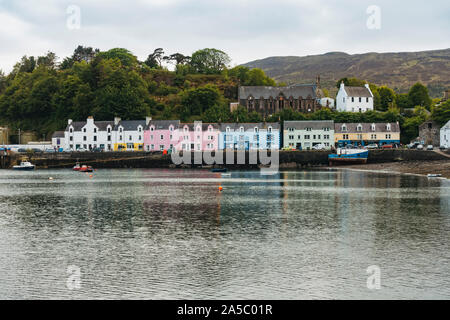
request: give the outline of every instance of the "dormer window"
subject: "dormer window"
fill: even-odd
[[[258,133],[259,130],[258,127],[255,127],[254,129],[255,133]]]
[[[226,132],[230,132],[230,127],[226,127]]]
[[[244,127],[240,127],[240,132],[244,132]]]
[[[152,132],[155,130],[154,126],[151,126],[150,128],[150,132],[151,130]]]
[[[107,130],[108,133],[111,133],[111,127],[108,127]]]
[[[372,131],[376,131],[376,127],[374,123],[371,125],[371,129]]]
[[[83,128],[83,132],[86,133],[86,128]]]
[[[198,132],[202,130],[201,129],[200,126],[197,126],[197,130]]]
[[[268,130],[269,133],[272,133],[272,127],[269,127]]]
[[[138,132],[142,132],[142,127],[139,126],[138,128]]]
[[[362,125],[360,124],[358,124],[357,129],[357,131],[360,131],[358,132],[362,131]]]
[[[208,131],[211,132],[212,132],[212,128],[213,127],[209,126]]]
[[[73,128],[71,128],[73,127],[69,128],[69,132],[72,133],[73,133]]]
[[[174,129],[173,125],[172,127],[171,125],[169,128],[169,132],[170,130],[172,132]]]
[[[386,130],[389,131],[391,131],[391,125],[388,123],[386,126]]]
[[[343,132],[346,132],[347,131],[347,127],[344,123],[341,128]]]
[[[97,128],[94,128],[93,131],[95,133],[97,133]]]
[[[123,128],[121,126],[119,129],[120,134],[121,133],[123,132]]]

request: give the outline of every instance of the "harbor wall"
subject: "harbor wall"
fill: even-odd
[[[175,165],[172,160],[171,155],[164,155],[159,152],[155,153],[141,152],[106,152],[102,153],[84,152],[74,152],[72,153],[51,153],[21,154],[15,153],[11,154],[10,158],[4,160],[3,168],[7,168],[19,163],[23,160],[30,161],[39,168],[71,168],[78,162],[98,168],[162,168],[185,167],[200,167],[209,165],[204,159],[200,164],[194,160],[202,157],[201,153],[190,152],[185,155],[191,164],[185,164]],[[432,151],[425,151],[401,149],[402,150],[395,149],[391,150],[371,150],[369,153],[368,163],[376,163],[406,161],[423,161],[450,160],[442,154]],[[279,160],[280,168],[300,168],[314,166],[328,166],[328,151],[279,151]],[[232,164],[227,161],[225,154],[217,154],[218,159],[222,158],[218,166],[223,166],[233,169],[257,168],[260,161],[258,157],[257,164],[251,163],[250,158],[256,156],[247,152],[232,152]],[[243,154],[245,156],[245,160],[239,164],[238,158]]]

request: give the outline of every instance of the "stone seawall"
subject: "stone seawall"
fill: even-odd
[[[160,168],[183,167],[200,167],[210,165],[203,160],[202,164],[195,164],[195,157],[201,157],[201,154],[193,152],[186,155],[191,158],[191,164],[175,165],[172,160],[171,155],[163,155],[162,153],[132,152],[115,152],[95,153],[89,152],[75,153],[46,153],[29,155],[25,154],[13,154],[9,162],[9,166],[19,163],[22,160],[29,160],[40,168],[70,168],[74,166],[77,161],[83,164],[91,165],[96,168]],[[403,161],[423,161],[450,160],[443,155],[433,151],[403,150],[393,149],[395,150],[370,150],[368,163],[379,163]],[[328,166],[328,151],[279,151],[279,163],[281,168],[299,168],[313,166]],[[225,166],[231,169],[237,169],[256,168],[259,166],[248,160],[255,154],[244,153],[245,157],[244,163],[239,164],[238,159],[238,152],[234,152],[232,164],[226,161],[225,153],[217,166],[222,166],[220,162],[225,163]]]

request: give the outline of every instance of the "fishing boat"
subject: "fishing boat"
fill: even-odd
[[[442,174],[428,174],[427,177],[429,178],[433,178],[442,177]]]
[[[92,172],[95,170],[90,166],[84,165],[77,171],[82,172]]]
[[[227,172],[227,168],[215,168],[211,169],[211,172],[217,172],[215,173],[220,172]]]
[[[19,164],[21,165],[17,165],[13,166],[13,170],[23,170],[21,171],[33,170],[35,169],[35,165],[31,164],[32,163],[25,161],[23,161]]]
[[[363,164],[367,163],[369,151],[365,149],[354,149],[338,148],[336,154],[328,154],[329,165],[338,164]]]

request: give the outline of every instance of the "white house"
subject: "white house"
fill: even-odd
[[[144,130],[151,120],[151,118],[147,116],[146,120],[126,120],[124,121],[119,118],[114,118],[114,151],[144,151]]]
[[[58,150],[65,147],[65,132],[63,131],[57,131],[53,133],[52,138],[52,146],[57,150]]]
[[[354,87],[346,86],[342,81],[336,99],[336,107],[337,111],[356,112],[365,112],[370,110],[374,110],[374,97],[367,83],[364,87]]]
[[[94,117],[88,117],[86,121],[79,122],[75,122],[70,119],[64,133],[64,150],[77,150],[83,148],[87,150],[91,150],[96,148],[100,148],[106,151],[113,151],[113,137],[114,121],[94,121]]]
[[[440,145],[441,147],[450,148],[450,121],[448,121],[440,130]]]

